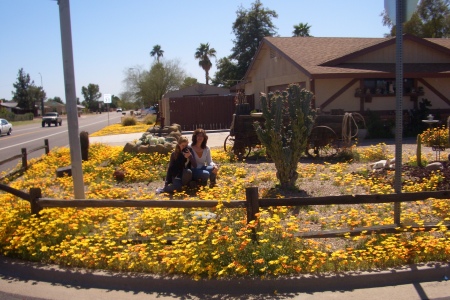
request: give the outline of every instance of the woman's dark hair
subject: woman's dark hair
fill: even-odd
[[[200,147],[205,150],[208,138],[208,137],[204,129],[198,128],[193,132],[192,140],[192,144],[194,145],[197,144],[197,136],[198,134],[202,134],[204,138]]]

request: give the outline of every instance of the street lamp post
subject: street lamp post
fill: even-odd
[[[41,102],[41,117],[43,117],[44,113],[44,97],[42,97]],[[41,81],[41,88],[43,92],[43,85],[42,76],[40,72],[38,74],[40,75]]]

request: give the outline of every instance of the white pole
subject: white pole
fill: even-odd
[[[69,0],[58,0],[60,20],[60,24],[62,47],[62,51],[64,75],[67,117],[68,126],[69,142],[71,157],[72,175],[74,186],[74,195],[75,199],[85,199],[82,165],[81,149],[78,128],[78,120],[77,105],[75,87],[75,82],[73,56],[73,52],[71,32],[70,7]]]

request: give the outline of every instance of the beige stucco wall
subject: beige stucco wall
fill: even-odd
[[[255,94],[255,108],[260,109],[260,93],[264,93],[268,92],[268,87],[280,85],[288,83],[293,83],[306,82],[306,88],[309,89],[309,78],[291,63],[285,59],[278,53],[271,53],[276,56],[271,58],[270,48],[264,44],[257,59],[254,64],[252,71],[250,71],[249,76],[250,82],[245,85],[246,94]],[[258,70],[257,74],[253,70]]]
[[[408,40],[405,40],[403,44],[403,63],[448,63],[449,60],[447,55],[441,52],[425,46],[416,42]],[[377,50],[376,51],[368,53],[347,61],[349,63],[390,63],[395,62],[396,57],[395,56],[396,45],[394,44]]]
[[[353,78],[346,78],[342,79],[321,79],[315,80],[316,102],[316,107],[319,107],[337,92],[344,86],[350,82]],[[341,109],[345,108],[346,111],[355,111],[359,110],[359,98],[354,97],[355,89],[359,87],[359,81],[358,81],[332,102],[324,108],[323,112],[329,112],[333,109]]]
[[[448,99],[450,99],[450,78],[424,78],[424,80],[430,84]],[[430,101],[432,105],[431,109],[450,109],[450,105],[442,100],[433,92],[426,87],[424,87],[424,95],[418,98],[420,99],[425,98]],[[420,82],[418,86],[423,86]]]

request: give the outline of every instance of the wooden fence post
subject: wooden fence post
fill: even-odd
[[[27,168],[27,152],[26,148],[21,148],[22,158],[22,169],[26,170]]]
[[[247,224],[248,224],[252,221],[256,220],[256,216],[259,212],[258,187],[249,187],[251,188],[246,188],[246,198],[247,220]],[[257,228],[253,227],[251,237],[254,242],[257,242],[257,238],[256,229]]]
[[[38,199],[42,197],[41,189],[39,188],[30,188],[30,198],[31,210],[31,214],[34,214],[39,217],[41,209],[41,208],[38,203]]]
[[[246,199],[247,219],[247,224],[254,220],[256,220],[256,214],[259,213],[259,206],[258,191],[258,187],[249,187],[251,188],[246,188]]]
[[[45,154],[48,155],[49,153],[49,140],[47,139],[44,140],[45,150]]]

